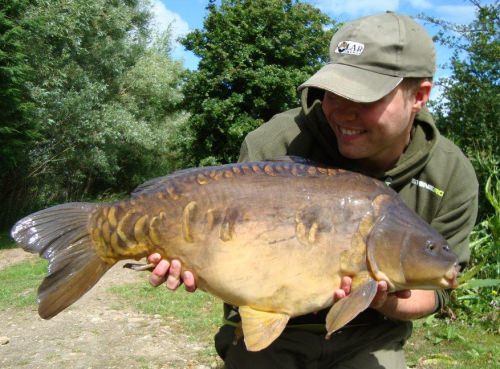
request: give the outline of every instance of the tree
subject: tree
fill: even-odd
[[[328,54],[328,45],[333,31],[334,21],[310,5],[290,0],[223,0],[219,8],[210,1],[203,29],[193,31],[182,40],[184,46],[201,58],[198,69],[189,75],[184,87],[185,107],[191,114],[183,140],[183,147],[186,159],[185,165],[214,164],[233,161],[237,158],[241,142],[246,133],[255,128],[279,112],[298,105],[296,88],[326,61]]]
[[[36,130],[29,117],[32,106],[26,84],[31,72],[29,65],[26,61],[27,57],[23,50],[21,41],[25,32],[23,28],[21,19],[23,13],[29,4],[29,0],[19,1],[0,1],[0,159],[0,180],[12,170],[15,166],[20,164],[25,146],[36,136]]]
[[[488,5],[482,5],[477,1],[471,1],[476,8],[476,17],[470,25],[455,25],[434,20],[434,22],[442,25],[445,30],[438,35],[437,40],[455,50],[451,59],[451,73],[450,77],[442,79],[440,83],[443,89],[443,95],[435,107],[440,127],[458,141],[461,146],[473,150],[487,148],[494,148],[499,153],[499,136],[491,133],[496,131],[500,116],[500,99],[498,98],[500,90],[500,73],[499,2]]]
[[[434,105],[434,112],[438,126],[443,133],[455,141],[473,161],[481,187],[480,220],[485,218],[494,211],[484,196],[483,186],[489,177],[498,170],[500,154],[500,146],[498,130],[498,122],[500,122],[500,42],[499,1],[483,6],[479,1],[471,0],[476,9],[475,19],[468,25],[460,25],[449,23],[429,17],[424,18],[429,21],[442,27],[442,31],[436,37],[437,41],[455,50],[451,59],[451,75],[438,81],[443,93]]]
[[[23,33],[18,49],[27,56],[30,71],[34,71],[25,82],[29,100],[33,105],[31,120],[36,126],[37,140],[23,148],[25,165],[14,172],[23,174],[14,181],[7,178],[1,183],[0,199],[4,205],[2,222],[10,222],[23,213],[55,203],[97,197],[103,192],[127,192],[146,179],[164,174],[173,168],[169,143],[176,127],[185,120],[179,105],[182,99],[180,84],[183,71],[181,64],[170,59],[170,36],[168,32],[164,35],[153,37],[149,24],[151,17],[147,4],[140,0],[64,0],[47,1],[39,0],[26,7],[22,14]]]

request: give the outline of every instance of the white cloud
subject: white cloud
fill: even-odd
[[[350,18],[352,18],[377,13],[386,11],[387,10],[392,10],[394,11],[398,9],[400,1],[398,0],[359,0],[355,1],[351,0],[350,1],[342,0],[317,0],[313,2],[315,6],[322,10],[323,12],[334,15],[346,15]]]
[[[151,10],[153,14],[152,26],[161,32],[167,30],[170,26],[172,39],[172,58],[183,61],[185,67],[189,69],[197,69],[198,59],[193,53],[188,51],[177,41],[179,37],[184,36],[191,31],[187,22],[178,14],[170,10],[159,0],[154,0],[152,4]]]
[[[186,35],[190,30],[188,23],[182,19],[180,15],[166,8],[164,4],[160,0],[156,0],[152,2],[153,24],[159,31],[165,31],[171,25],[172,35],[174,40],[181,36]]]

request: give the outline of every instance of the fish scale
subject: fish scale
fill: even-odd
[[[396,193],[381,182],[360,174],[316,164],[299,158],[288,157],[276,160],[183,170],[146,182],[134,191],[130,199],[111,204],[69,203],[42,210],[19,221],[12,229],[11,235],[25,250],[38,253],[49,260],[49,273],[38,289],[39,315],[48,320],[75,302],[95,284],[103,274],[120,259],[139,259],[157,251],[167,260],[179,259],[185,269],[193,273],[197,287],[239,308],[245,344],[250,351],[258,351],[268,346],[280,335],[290,318],[330,307],[325,326],[327,336],[341,328],[370,305],[377,289],[377,281],[386,280],[391,291],[416,288],[431,289],[456,287],[457,259],[441,236],[404,204]],[[333,290],[339,287],[343,275],[353,278],[353,287],[349,296],[333,304]]]

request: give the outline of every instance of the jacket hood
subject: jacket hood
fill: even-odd
[[[440,134],[428,109],[425,107],[416,115],[413,127],[411,140],[408,146],[397,162],[395,167],[381,174],[378,178],[384,181],[393,188],[397,190],[413,178],[418,176],[430,159],[435,149],[440,138]],[[304,128],[310,131],[322,148],[328,157],[328,164],[355,171],[360,171],[356,167],[356,162],[342,156],[338,150],[336,136],[327,121],[321,108],[321,102],[323,91],[315,89],[306,88],[302,92],[301,96],[302,112],[305,116],[306,123]]]

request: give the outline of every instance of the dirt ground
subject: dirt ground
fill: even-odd
[[[158,316],[149,316],[133,311],[106,290],[111,286],[118,286],[146,278],[143,273],[133,273],[129,270],[115,266],[101,279],[97,285],[76,303],[51,320],[43,320],[39,317],[35,308],[19,310],[9,309],[0,312],[0,368],[5,369],[15,368],[38,369],[111,369],[115,368],[126,369],[179,369],[183,368],[196,369],[208,369],[217,367],[217,363],[199,363],[194,358],[196,353],[202,349],[201,345],[194,343],[181,333],[173,330]],[[19,249],[0,250],[0,269],[34,256]]]

